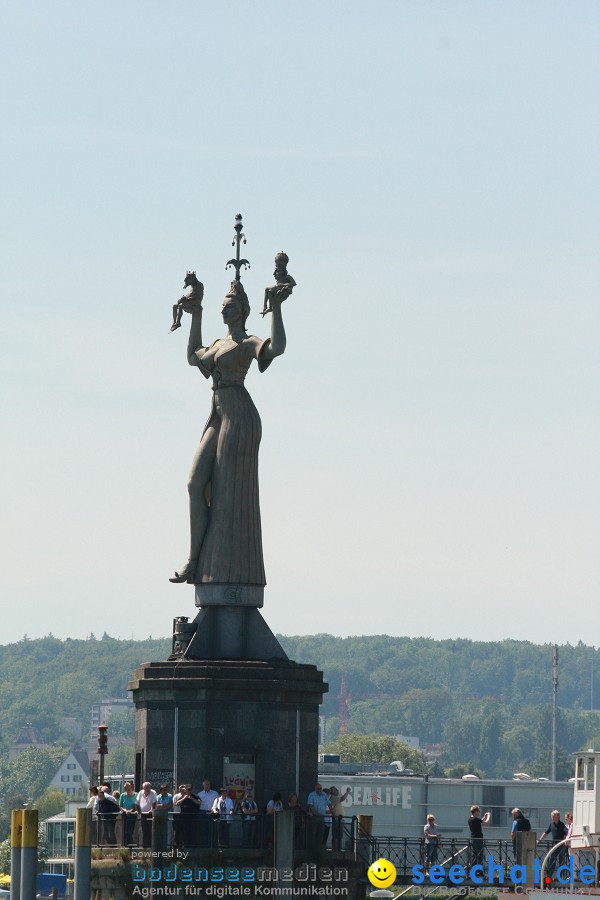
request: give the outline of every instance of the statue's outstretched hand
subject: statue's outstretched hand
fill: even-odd
[[[197,299],[181,299],[180,304],[183,310],[188,313],[191,313],[195,311],[202,311],[202,306],[201,302]]]
[[[277,303],[281,303],[291,295],[294,286],[287,284],[282,284],[271,289],[271,301]]]

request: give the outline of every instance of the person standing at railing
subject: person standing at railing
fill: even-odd
[[[343,795],[340,795],[337,787],[331,786],[329,794],[329,801],[332,814],[332,850],[342,850],[343,817],[344,811],[343,804],[351,791],[349,786]]]
[[[172,822],[173,836],[173,847],[180,848],[184,846],[184,835],[183,833],[185,829],[182,825],[182,816],[181,809],[178,802],[185,796],[186,784],[181,784],[178,791],[173,796],[173,818]]]
[[[125,782],[123,791],[120,795],[119,804],[122,814],[123,840],[122,839],[123,846],[128,846],[132,844],[137,817],[136,802],[136,795],[130,782]]]
[[[199,796],[193,793],[191,784],[181,786],[179,794],[174,802],[179,810],[179,814],[180,818],[177,823],[178,839],[186,848],[198,846],[198,825],[201,803]]]
[[[572,837],[574,821],[572,812],[565,812],[565,822],[567,829],[566,839],[567,843],[566,845],[571,869],[574,873],[574,877],[577,876],[579,870],[578,861],[578,854],[576,850],[572,849],[571,844],[571,837]]]
[[[209,779],[205,778],[202,784],[202,789],[198,795],[200,802],[199,812],[200,820],[200,846],[205,847],[212,845],[212,811],[214,802],[218,799],[219,795],[217,791],[211,788],[211,783]]]
[[[98,788],[92,785],[89,789],[90,796],[86,807],[92,810],[92,846],[99,843],[99,828],[97,816],[98,796]]]
[[[317,783],[314,790],[308,795],[307,802],[307,807],[308,815],[311,817],[314,847],[318,847],[325,846],[329,831],[329,823],[331,814],[329,798],[322,788],[321,784]]]
[[[142,789],[137,793],[135,806],[141,817],[142,839],[143,848],[151,848],[152,821],[152,813],[156,806],[157,796],[156,792],[153,790],[150,781],[143,782]]]
[[[551,836],[553,847],[565,839],[568,831],[567,827],[560,819],[560,815],[559,811],[555,809],[551,815],[551,821],[548,827],[542,834],[536,843],[540,844],[549,833]],[[557,864],[563,864],[564,860],[563,851],[563,847],[549,857],[546,869],[546,875],[551,878]]]
[[[233,820],[233,816],[235,812],[235,802],[229,795],[226,787],[221,787],[220,794],[214,802],[212,812],[215,818],[218,830],[218,841],[219,847],[229,846],[229,827]]]
[[[436,864],[438,856],[438,851],[441,834],[436,829],[435,818],[433,814],[428,814],[426,823],[424,827],[425,847],[425,874],[427,875],[431,866]]]
[[[251,790],[247,790],[244,795],[240,808],[242,817],[242,831],[244,847],[253,849],[256,845],[256,820],[258,813],[258,807],[255,801]]]
[[[470,833],[471,851],[471,866],[483,863],[484,841],[482,827],[488,825],[492,816],[489,811],[484,813],[483,817],[480,816],[480,807],[474,804],[470,809],[470,816],[468,820],[468,824]]]
[[[97,809],[98,819],[101,824],[100,832],[102,836],[99,842],[104,845],[113,846],[116,844],[116,839],[115,828],[116,818],[119,812],[119,806],[106,785],[101,785],[98,790],[98,802]]]
[[[173,797],[168,791],[167,783],[160,784],[160,790],[157,796],[157,801],[155,811],[155,816],[160,818],[160,822],[164,825],[162,836],[164,843],[163,847],[157,848],[165,850],[171,846],[172,830],[172,821],[169,815],[173,809]]]

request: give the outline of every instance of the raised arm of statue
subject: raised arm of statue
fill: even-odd
[[[202,341],[202,307],[198,305],[186,311],[191,312],[192,318],[188,343],[187,356],[189,364],[196,366],[198,365],[198,358],[196,354],[203,346]]]
[[[286,346],[286,336],[282,316],[282,302],[291,294],[292,286],[286,285],[281,285],[271,293],[272,314],[271,333],[270,341],[265,344],[262,351],[262,358],[266,360],[271,360],[284,353]]]

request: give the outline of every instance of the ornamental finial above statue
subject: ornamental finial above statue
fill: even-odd
[[[250,305],[240,278],[240,269],[249,267],[248,260],[240,258],[240,245],[247,240],[242,232],[242,215],[234,217],[236,256],[227,263],[236,273],[221,308],[227,335],[204,346],[201,329],[203,288],[195,293],[193,282],[175,307],[192,315],[187,354],[189,364],[197,368],[205,378],[212,378],[213,396],[211,412],[193,461],[188,483],[190,519],[190,549],[187,561],[169,580],[174,583],[196,584],[196,606],[229,605],[262,606],[265,581],[258,493],[258,452],[261,434],[261,422],[257,411],[244,385],[245,376],[254,359],[262,373],[285,350],[286,340],[280,305],[291,293],[295,283],[288,275],[288,281],[278,281],[274,288],[267,289],[272,316],[270,337],[263,340],[247,333],[246,326]]]
[[[250,266],[249,260],[244,259],[240,259],[240,243],[246,244],[246,238],[242,231],[242,215],[238,213],[235,217],[235,222],[234,229],[236,233],[232,242],[232,246],[236,247],[236,257],[228,261],[225,268],[234,267],[236,272],[235,280],[240,281],[240,269],[243,267],[249,270]]]

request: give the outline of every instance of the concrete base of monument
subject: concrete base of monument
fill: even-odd
[[[195,585],[195,606],[204,607],[211,605],[244,606],[262,608],[264,604],[264,585],[210,583]]]
[[[319,706],[328,688],[316,667],[285,660],[180,660],[146,663],[136,669],[129,685],[136,708],[135,748],[136,756],[136,783],[148,780],[155,784],[166,782],[171,786],[190,782],[198,791],[206,777],[214,786],[253,787],[260,810],[277,790],[287,796],[292,790],[304,793],[311,789],[317,778]]]
[[[258,610],[252,607],[238,606],[214,606],[203,607],[191,623],[184,616],[174,621],[173,649],[170,659],[209,660],[244,660],[288,660],[287,655]]]

